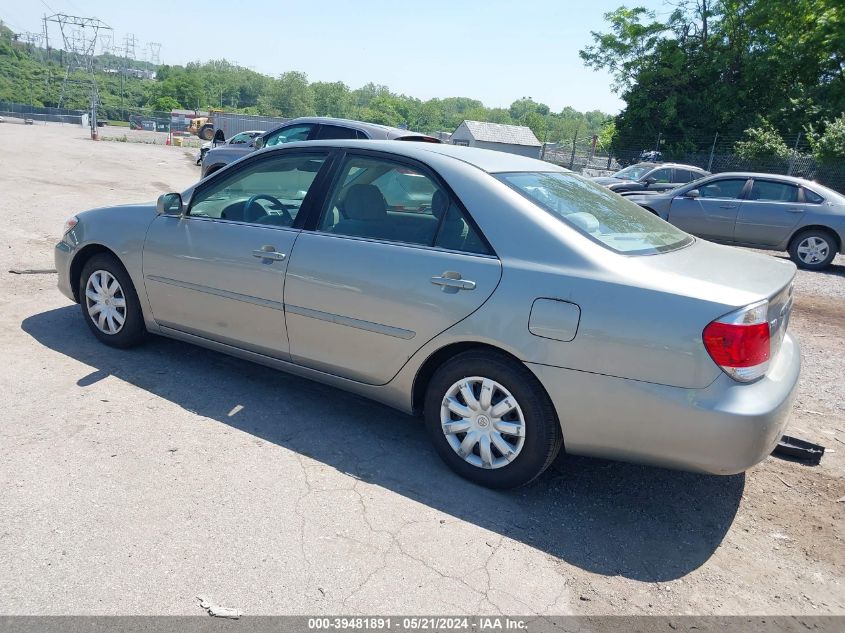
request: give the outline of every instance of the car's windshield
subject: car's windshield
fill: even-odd
[[[574,174],[554,172],[520,172],[496,174],[497,178],[539,206],[587,236],[616,252],[628,254],[652,254],[680,248],[691,243],[692,237],[642,208],[605,188]]]
[[[613,174],[612,177],[627,180],[637,180],[647,172],[652,169],[655,165],[632,165]]]

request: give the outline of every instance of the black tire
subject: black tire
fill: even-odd
[[[119,348],[128,348],[141,343],[144,339],[146,332],[138,296],[131,279],[123,266],[115,256],[105,253],[100,253],[91,257],[83,267],[79,283],[79,295],[82,314],[87,324],[96,338],[107,345]],[[124,299],[125,304],[124,321],[119,330],[112,334],[102,331],[97,325],[94,318],[89,312],[89,305],[90,301],[86,294],[86,289],[89,280],[94,273],[100,271],[105,271],[117,280],[121,291],[115,297]]]
[[[503,354],[485,351],[468,351],[455,356],[439,367],[428,384],[424,405],[424,419],[435,449],[447,465],[460,475],[476,483],[490,488],[507,489],[526,485],[536,479],[552,462],[560,450],[563,440],[561,430],[550,399],[536,377],[522,364]],[[446,438],[441,425],[441,406],[450,388],[459,381],[471,377],[489,378],[508,390],[517,401],[524,417],[525,431],[524,444],[513,461],[497,468],[485,468],[471,464],[458,454]]]
[[[205,141],[211,141],[214,136],[214,127],[210,124],[206,124],[199,129],[198,136],[199,138]]]
[[[789,245],[788,250],[791,260],[800,268],[810,270],[820,270],[828,267],[836,256],[838,249],[838,242],[830,232],[819,229],[810,229],[799,233],[792,239]],[[824,241],[826,245],[826,255],[813,262],[807,262],[802,260],[798,250],[800,245],[806,240],[813,238]]]

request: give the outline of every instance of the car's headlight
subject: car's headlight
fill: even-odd
[[[75,215],[66,220],[62,234],[63,236],[70,232],[78,223],[78,219]]]

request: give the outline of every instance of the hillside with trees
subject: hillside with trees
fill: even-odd
[[[341,82],[311,82],[304,73],[291,70],[273,78],[222,60],[156,67],[156,79],[140,79],[115,72],[123,60],[109,56],[100,56],[95,58],[100,104],[100,116],[112,120],[127,120],[131,112],[182,109],[206,110],[210,107],[245,113],[291,117],[311,115],[342,117],[390,125],[404,125],[421,132],[453,131],[464,119],[528,125],[542,142],[572,141],[573,135],[583,139],[600,134],[611,116],[598,111],[580,112],[568,106],[556,114],[546,105],[527,98],[518,99],[506,108],[487,107],[480,100],[464,97],[423,100],[393,92],[386,86],[371,83],[354,89]],[[51,52],[16,41],[14,33],[0,23],[0,100],[43,106],[58,106],[64,73],[60,50]],[[87,109],[90,96],[81,83],[65,95],[63,107]]]

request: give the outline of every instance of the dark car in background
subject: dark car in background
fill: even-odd
[[[592,178],[594,182],[605,186],[615,192],[622,194],[641,191],[656,192],[668,190],[695,180],[708,176],[710,172],[694,166],[674,163],[662,163],[642,162],[627,167],[610,176]]]
[[[845,253],[845,196],[814,182],[781,175],[727,171],[667,192],[645,195],[634,194],[626,197],[687,232],[709,240],[735,245],[788,252],[791,258],[800,268],[821,269],[828,267],[838,252]]]
[[[374,140],[398,140],[437,143],[442,142],[434,137],[404,129],[351,120],[323,117],[301,117],[290,121],[257,137],[248,144],[236,146],[226,145],[210,149],[202,159],[202,177],[209,175],[251,152],[264,147],[270,147],[298,141],[323,140],[347,140],[351,139]]]

